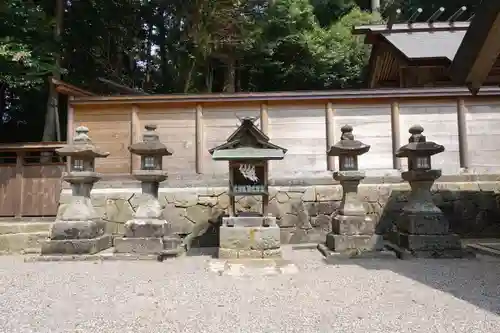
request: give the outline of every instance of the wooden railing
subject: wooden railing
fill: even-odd
[[[65,161],[55,153],[55,149],[64,146],[63,142],[48,142],[40,143],[0,144],[0,217],[48,217],[57,215],[58,204],[60,195],[62,174],[65,168]]]

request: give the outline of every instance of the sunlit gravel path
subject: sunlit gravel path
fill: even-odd
[[[102,333],[149,332],[229,333],[244,332],[314,332],[371,333],[382,332],[395,333],[412,332],[489,333],[500,332],[500,260],[487,257],[470,260],[427,260],[423,261],[365,260],[334,266],[324,264],[318,251],[312,250],[293,251],[287,247],[284,255],[298,266],[299,273],[292,275],[258,276],[248,277],[220,276],[209,270],[209,257],[200,256],[179,258],[162,262],[76,262],[24,263],[22,257],[0,257],[0,332],[12,333],[23,332],[49,333],[68,332]]]

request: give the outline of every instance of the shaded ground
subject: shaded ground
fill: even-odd
[[[101,333],[134,332],[220,332],[316,332],[364,332],[451,332],[455,333],[500,332],[500,260],[488,256],[473,260],[443,260],[401,261],[383,260],[359,261],[337,266],[326,266],[316,250],[292,251],[287,247],[286,258],[293,260],[299,269],[299,274],[287,275],[244,277],[220,276],[209,270],[209,257],[186,257],[162,262],[90,262],[24,263],[21,257],[0,257],[0,332],[17,333],[97,332]]]

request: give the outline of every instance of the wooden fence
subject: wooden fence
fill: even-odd
[[[271,163],[270,174],[272,178],[287,175],[299,177],[336,169],[335,160],[326,156],[327,148],[340,139],[340,127],[345,124],[353,125],[356,138],[372,146],[370,152],[360,158],[360,168],[368,171],[381,172],[404,168],[406,162],[394,157],[394,151],[407,142],[409,136],[408,129],[413,124],[421,124],[428,139],[444,145],[447,151],[433,158],[433,166],[442,169],[444,174],[454,174],[464,169],[485,173],[495,173],[500,171],[500,149],[496,142],[500,142],[500,88],[485,88],[478,97],[472,97],[466,88],[433,88],[429,89],[412,89],[351,91],[235,94],[143,96],[89,97],[75,98],[71,103],[68,116],[68,133],[73,133],[76,126],[83,125],[89,127],[91,137],[96,145],[111,153],[108,158],[97,161],[96,170],[106,175],[128,175],[139,166],[137,158],[129,153],[127,146],[141,139],[144,125],[150,123],[158,125],[159,138],[174,150],[174,155],[164,159],[164,169],[173,174],[201,174],[218,176],[227,174],[227,163],[212,161],[207,149],[222,143],[238,125],[237,117],[248,116],[258,116],[261,129],[270,136],[272,142],[289,149],[285,160]]]
[[[55,155],[55,150],[65,144],[60,142],[51,143],[29,143],[0,145],[0,217],[49,217],[56,216],[62,182],[61,178],[65,167],[65,162]]]

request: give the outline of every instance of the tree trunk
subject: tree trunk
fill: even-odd
[[[167,53],[166,38],[167,30],[165,26],[165,19],[164,17],[165,13],[165,9],[163,5],[158,9],[158,20],[157,18],[158,23],[159,41],[160,63],[160,68],[162,79],[161,77],[162,87],[162,92],[166,92],[170,78],[168,76],[168,64]]]
[[[229,55],[226,62],[226,67],[224,85],[223,92],[230,93],[234,93],[235,91],[236,79],[236,63],[235,58],[231,55]]]
[[[184,93],[188,93],[190,88],[193,74],[194,71],[196,66],[196,59],[192,59],[189,70],[188,71],[186,77],[183,91]]]
[[[50,80],[49,85],[49,94],[46,107],[46,114],[42,141],[59,141],[61,140],[58,105],[58,94],[53,83]],[[54,36],[56,43],[60,44],[63,25],[64,5],[64,0],[56,0],[56,11],[55,15],[56,19],[56,24],[54,30]],[[56,79],[60,79],[61,55],[61,50],[55,54],[55,68],[52,74]],[[72,135],[69,132],[68,135]]]
[[[206,91],[207,93],[211,93],[213,90],[213,71],[212,67],[211,62],[210,60],[207,60],[206,74],[205,79]]]

